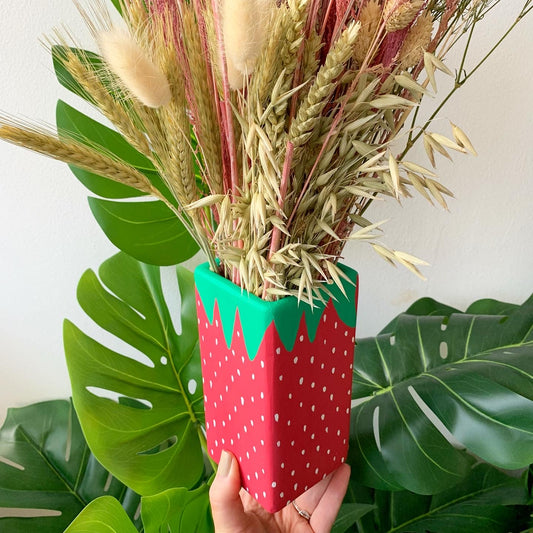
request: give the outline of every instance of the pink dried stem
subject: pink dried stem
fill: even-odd
[[[233,120],[233,113],[230,100],[230,90],[223,37],[221,23],[221,18],[218,0],[211,0],[213,15],[218,47],[220,68],[221,69],[224,99],[218,104],[222,106],[221,122],[223,137],[229,157],[230,167],[229,171],[231,184],[231,192],[232,198],[238,197],[239,191],[237,157],[235,135]],[[235,266],[232,272],[232,280],[235,284],[239,284],[240,278],[238,270]],[[242,247],[242,242],[234,242],[235,247]]]
[[[235,134],[233,120],[233,114],[230,100],[231,96],[228,75],[224,43],[221,24],[221,18],[218,0],[211,0],[212,8],[218,47],[220,67],[221,68],[223,91],[224,98],[220,104],[222,107],[222,116],[223,136],[226,140],[226,147],[229,154],[230,164],[231,190],[233,197],[238,196],[238,171],[236,147]]]

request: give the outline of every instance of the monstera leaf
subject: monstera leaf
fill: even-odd
[[[64,533],[136,533],[137,531],[120,505],[118,501],[111,497],[105,496],[91,502],[65,531]]]
[[[183,488],[170,489],[153,496],[144,497],[142,503],[142,518],[146,533],[212,533],[214,528],[209,506],[209,484],[205,484],[195,490],[189,491]]]
[[[406,491],[390,492],[358,487],[353,491],[354,499],[375,507],[375,512],[367,514],[359,520],[357,532],[372,531],[382,533],[471,533],[475,532],[494,533],[503,533],[523,531],[527,526],[531,510],[527,506],[528,491],[523,476],[510,475],[484,463],[478,463],[468,473],[465,479],[452,488],[432,496],[423,496]]]
[[[181,263],[196,254],[199,248],[182,223],[162,201],[148,201],[144,199],[136,201],[119,201],[142,196],[137,190],[81,169],[71,166],[71,170],[82,183],[94,193],[110,200],[95,198],[89,198],[92,212],[101,228],[113,244],[136,259],[150,264],[161,265],[172,265]],[[59,130],[70,134],[94,147],[100,146],[131,165],[146,175],[152,183],[172,203],[174,199],[149,160],[132,147],[120,134],[92,119],[63,102],[59,100],[56,111],[56,119]]]
[[[474,454],[492,464],[505,469],[526,468],[533,460],[533,308],[533,296],[520,307],[487,300],[474,304],[468,312],[448,314],[444,305],[440,317],[435,303],[430,316],[402,315],[375,338],[359,341],[355,355],[350,463],[359,481],[373,487],[391,490],[407,489],[420,494],[434,494],[458,483],[470,470]]]
[[[78,288],[78,299],[86,314],[111,337],[110,342],[120,343],[119,352],[98,342],[67,321],[64,328],[64,338],[67,362],[73,391],[74,404],[89,445],[99,461],[124,483],[142,495],[151,495],[176,487],[194,488],[204,476],[204,460],[200,442],[204,439],[202,428],[203,404],[193,275],[179,266],[171,279],[180,285],[166,302],[159,268],[140,263],[122,252],[102,264],[98,276],[90,269],[82,276]],[[181,309],[181,332],[177,332],[171,316]]]
[[[107,494],[122,500],[122,505],[116,500],[116,505],[125,516],[134,516],[139,506],[139,497],[115,479],[100,465],[89,451],[70,400],[57,400],[32,405],[24,408],[10,409],[5,422],[0,431],[0,530],[4,533],[26,533],[33,530],[42,533],[56,533],[63,530],[86,505],[97,497]]]

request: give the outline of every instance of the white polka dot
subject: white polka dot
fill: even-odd
[[[257,491],[255,494],[255,499],[257,500],[259,497]]]
[[[300,377],[299,382],[300,385],[302,385],[304,381],[304,378],[302,377]]]
[[[323,362],[321,365],[321,369],[324,369],[325,368],[325,364]]]
[[[311,388],[315,388],[315,384],[316,386],[315,382],[312,382],[311,384]]]
[[[197,388],[198,388],[198,384],[195,379],[191,379],[187,385],[187,387],[189,390],[189,394],[193,394],[195,393]]]
[[[279,414],[277,413],[275,413],[274,418],[277,423],[279,420]]]
[[[296,356],[295,358],[294,356],[293,363],[296,364],[297,364],[298,360],[298,356]]]
[[[287,422],[287,426],[290,426],[291,425],[291,421],[290,418]]]
[[[291,442],[291,446],[294,446],[295,442],[294,440],[292,441]]]
[[[253,380],[255,380],[255,375],[256,374],[252,373],[251,378]]]
[[[311,436],[311,439],[314,440],[315,439],[315,435],[314,432]]]
[[[317,452],[320,451],[320,445],[317,445],[316,450]]]
[[[213,420],[212,422],[212,426],[215,427],[216,427],[216,420]]]
[[[163,365],[167,365],[168,359],[164,356],[162,356],[160,360],[161,364]]]
[[[294,478],[294,476],[296,472],[297,471],[293,470],[291,472],[291,476],[293,476]]]
[[[326,322],[327,318],[327,316],[325,313],[323,316],[323,322]]]
[[[262,360],[260,364],[262,369],[263,367],[264,369],[265,365],[264,360],[263,362]]]
[[[285,464],[284,463],[280,463],[282,464],[280,465],[283,470],[285,468]]]
[[[260,442],[263,447],[265,443],[263,439],[262,438]]]
[[[303,406],[303,402],[300,402],[299,405],[300,408],[304,407]]]
[[[334,395],[332,394],[330,394],[330,400],[333,401]]]
[[[284,497],[284,493],[282,491],[280,494],[280,498],[283,498]]]
[[[240,398],[241,404],[242,405],[244,405],[245,402],[244,397],[242,397]]]
[[[244,432],[247,433],[247,426],[245,426],[247,425],[243,426]]]
[[[215,446],[218,447],[218,440],[215,440]]]
[[[310,463],[308,463],[310,462],[306,463],[306,468],[309,469],[310,467]]]
[[[272,482],[271,486],[272,488],[276,488],[277,484],[275,481],[273,482]]]
[[[281,352],[281,348],[279,346],[276,350],[276,354],[278,354],[278,356]]]
[[[209,382],[209,387],[212,388],[213,387],[213,383],[211,379]]]
[[[298,483],[295,483],[294,486],[294,490],[297,490],[298,486]]]
[[[281,441],[277,441],[276,445],[277,443],[277,447],[281,447]]]
[[[336,322],[335,322],[334,327],[336,330],[338,326],[338,322]]]
[[[256,473],[254,474],[256,479],[260,478],[259,477],[258,472],[254,472]]]
[[[335,374],[336,369],[334,366],[331,371],[332,374]]]
[[[237,330],[237,337],[240,337],[240,331]]]
[[[325,431],[327,433],[329,433],[329,427],[326,426]]]
[[[325,414],[322,414],[321,416],[321,420],[324,420],[325,418]]]
[[[303,427],[303,431],[306,432],[307,428],[307,425],[304,425]]]
[[[254,403],[255,401],[254,396],[251,396],[251,402]]]
[[[301,452],[302,455],[305,455],[305,450],[304,448]]]
[[[289,399],[292,399],[292,393],[289,393],[288,396]]]
[[[257,450],[256,446],[253,446],[252,448],[255,454],[256,452],[257,454]]]
[[[237,369],[237,375],[240,376],[241,376],[241,374],[240,369]]]
[[[331,452],[331,451],[329,448],[326,453],[329,455]]]
[[[338,437],[339,436],[341,435],[341,431],[339,429],[337,432]]]
[[[231,375],[231,381],[234,382],[234,377],[235,376]]]
[[[313,356],[311,356],[310,361],[311,364],[313,364],[315,359],[315,357]]]
[[[303,342],[304,338],[303,334],[302,336],[301,334],[299,338],[300,342]]]
[[[341,463],[344,463],[345,462],[345,458],[343,456],[341,459]]]
[[[265,419],[264,415],[261,415],[261,421],[264,422],[265,420]]]
[[[262,391],[260,394],[260,398],[263,399],[264,399],[264,394]]]
[[[326,392],[327,388],[325,385],[322,390],[324,391],[322,392]]]
[[[279,377],[279,381],[282,381],[283,379],[283,375],[280,375]]]
[[[219,346],[218,345],[219,341],[218,342],[218,338],[215,338],[215,345]]]
[[[315,474],[318,474],[319,472],[319,468],[316,468],[315,470]]]
[[[266,498],[267,496],[266,491],[263,491],[263,497]]]
[[[316,406],[314,405],[311,406],[311,411],[314,412],[315,412]]]
[[[333,347],[331,351],[332,351],[332,354],[335,354],[336,350],[336,347]]]
[[[342,379],[344,379],[346,375],[345,373],[342,373],[341,376]]]

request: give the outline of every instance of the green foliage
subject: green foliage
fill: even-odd
[[[197,489],[192,491],[181,488],[170,489],[156,495],[144,497],[142,501],[142,518],[146,533],[212,533],[214,529],[209,506],[209,484],[204,484]]]
[[[368,489],[356,487],[347,499],[360,501],[375,505],[375,511],[364,515],[355,528],[348,531],[390,533],[470,533],[482,531],[486,533],[497,533],[520,532],[527,524],[528,508],[524,505],[527,500],[527,492],[523,476],[513,476],[500,471],[487,464],[477,464],[459,484],[452,488],[432,496],[422,496],[406,491],[393,492]]]
[[[355,355],[353,397],[358,405],[353,410],[350,462],[359,482],[379,489],[392,490],[406,489],[422,494],[435,494],[460,482],[470,470],[474,455],[501,468],[514,469],[527,467],[533,460],[533,300],[533,296],[520,307],[486,300],[472,305],[471,311],[506,313],[493,315],[464,313],[449,314],[444,306],[438,314],[439,304],[433,303],[430,316],[402,315],[375,338],[359,340]]]
[[[105,496],[97,499],[90,503],[65,531],[65,533],[137,533],[137,531],[120,505],[118,501],[111,497]]]
[[[42,533],[56,533],[62,531],[89,502],[105,494],[120,499],[122,505],[115,499],[116,505],[126,517],[135,515],[139,504],[139,497],[109,474],[98,462],[88,449],[71,401],[58,400],[35,404],[24,408],[9,409],[5,423],[0,430],[0,530],[4,533],[26,533],[33,530]],[[24,518],[23,514],[29,514],[33,518]]]
[[[98,278],[94,272],[88,271],[82,276],[78,288],[78,297],[81,307],[96,324],[121,341],[127,353],[133,349],[145,356],[140,362],[95,341],[67,320],[64,330],[65,349],[73,392],[73,400],[89,445],[99,460],[121,480],[142,495],[153,495],[175,487],[193,488],[204,478],[204,461],[200,442],[202,438],[203,396],[201,384],[193,276],[189,271],[178,267],[176,272],[181,300],[181,334],[176,332],[169,309],[180,305],[177,294],[173,294],[174,301],[165,301],[159,268],[139,263],[121,252],[101,265]],[[116,401],[118,396],[131,401]]]
[[[117,201],[145,196],[135,189],[71,165],[70,167],[75,176],[93,193],[108,200],[93,198],[89,199],[91,209],[99,225],[113,244],[139,261],[157,265],[175,265],[187,260],[197,253],[198,246],[174,213],[161,201]],[[56,110],[56,120],[59,131],[63,135],[67,132],[78,140],[118,157],[146,175],[151,182],[170,202],[174,202],[173,197],[150,161],[135,149],[118,133],[73,108],[64,102],[59,101]],[[62,79],[60,70],[58,76]]]

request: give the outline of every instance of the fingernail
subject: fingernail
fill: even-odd
[[[227,451],[223,450],[220,459],[218,467],[217,475],[223,477],[227,477],[230,471],[232,463],[232,457]]]

